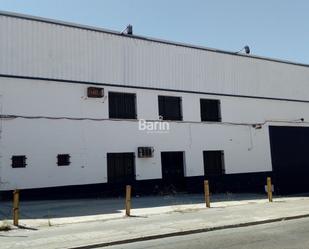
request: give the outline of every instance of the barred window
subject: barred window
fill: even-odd
[[[209,99],[200,99],[201,120],[202,121],[208,121],[219,122],[221,121],[220,102],[219,100]]]
[[[11,163],[12,168],[22,168],[26,167],[27,163],[26,165],[26,159],[27,159],[25,155],[14,155],[14,157],[13,155],[11,159],[12,161],[12,165]]]
[[[108,96],[109,100],[109,118],[128,119],[135,119],[137,118],[136,107],[136,95],[131,93],[110,92]]]
[[[68,154],[58,154],[57,157],[57,165],[60,166],[66,166],[70,165],[70,155]]]
[[[181,97],[167,96],[158,96],[159,106],[159,115],[165,120],[182,120]]]

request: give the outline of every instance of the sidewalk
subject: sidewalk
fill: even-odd
[[[101,220],[119,219],[124,217],[124,211],[125,201],[123,196],[122,198],[82,199],[58,200],[36,201],[21,201],[20,206],[20,224],[36,228],[44,226],[68,224]],[[200,194],[176,194],[178,195],[132,197],[132,208],[131,215],[144,216],[194,209],[200,209],[205,207],[204,195]],[[267,201],[265,195],[257,194],[216,194],[211,197],[213,207],[222,207],[236,205],[243,205],[253,202],[255,203],[260,202],[262,203]],[[12,202],[0,202],[0,220],[7,220],[11,223],[12,215]]]
[[[16,229],[9,232],[0,232],[0,239],[1,249],[10,248],[71,248],[89,245],[98,244],[105,246],[109,244],[127,242],[143,239],[170,236],[175,236],[178,234],[182,234],[249,225],[259,223],[270,222],[287,219],[294,217],[309,216],[309,197],[295,197],[291,198],[276,198],[273,203],[269,203],[265,200],[260,199],[247,201],[237,201],[228,206],[228,201],[213,203],[212,208],[207,209],[203,206],[199,209],[194,209],[175,205],[173,210],[159,215],[155,214],[141,215],[146,213],[145,210],[132,210],[132,214],[137,216],[126,218],[122,217],[118,219],[101,220],[71,224],[38,227],[38,230]],[[187,204],[190,205],[203,205],[201,204]]]

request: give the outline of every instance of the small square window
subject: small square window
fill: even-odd
[[[201,120],[202,121],[217,122],[221,122],[221,115],[220,106],[220,102],[219,100],[209,99],[200,99]]]
[[[58,154],[57,157],[57,165],[60,166],[66,166],[70,165],[70,155],[68,154]]]
[[[11,161],[12,159],[12,165],[11,163],[12,168],[22,168],[26,167],[27,163],[26,165],[26,159],[27,159],[25,155],[14,155],[16,156],[12,156]]]

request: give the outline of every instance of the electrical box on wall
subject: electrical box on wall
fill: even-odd
[[[104,95],[104,88],[94,87],[88,87],[87,90],[87,97],[92,98],[102,98]]]
[[[153,157],[154,149],[153,147],[138,147],[138,158],[149,158]]]

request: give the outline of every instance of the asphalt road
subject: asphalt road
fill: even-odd
[[[129,249],[143,249],[147,248],[158,249],[189,249],[187,248],[196,249],[248,249],[246,248],[253,249],[309,249],[309,218],[304,218],[302,219],[292,220],[247,227],[222,230],[183,236],[179,236],[162,239],[140,242],[114,246],[104,247],[108,249],[118,249],[122,248]]]

